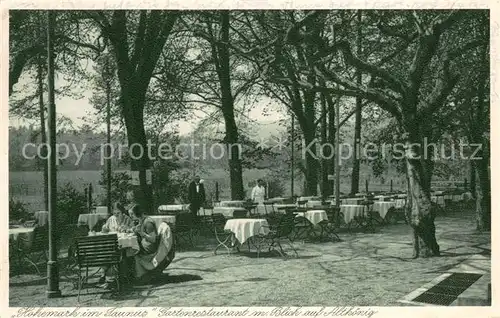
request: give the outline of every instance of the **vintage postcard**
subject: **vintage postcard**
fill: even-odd
[[[2,69],[5,188],[2,241],[7,247],[0,250],[4,317],[207,317],[211,316],[334,317],[365,317],[394,315],[447,316],[467,315],[494,317],[492,238],[495,225],[494,198],[494,121],[498,26],[496,5],[487,2],[397,3],[232,2],[216,3],[49,2],[34,4],[14,1],[2,5]]]

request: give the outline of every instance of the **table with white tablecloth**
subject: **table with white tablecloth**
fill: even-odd
[[[406,199],[402,199],[398,198],[393,201],[391,201],[395,203],[395,208],[400,209],[405,207],[406,203]]]
[[[435,203],[444,208],[445,206],[445,201],[444,196],[431,196],[431,202]]]
[[[34,213],[34,217],[38,225],[43,226],[47,224],[48,222],[48,211],[38,211]]]
[[[365,206],[361,205],[341,205],[340,207],[340,211],[344,216],[345,223],[348,224],[356,217],[364,216],[364,212]]]
[[[396,208],[396,202],[392,201],[375,201],[373,207],[373,211],[378,212],[381,218],[385,218],[386,215],[388,211],[392,208]]]
[[[156,215],[152,216],[149,216],[150,218],[154,220],[157,227],[158,228],[162,222],[165,222],[174,225],[176,220],[176,216],[174,215]]]
[[[239,200],[233,200],[231,201],[222,201],[215,204],[215,206],[220,207],[243,207],[245,203],[245,201]]]
[[[322,201],[320,200],[309,200],[308,202],[307,200],[306,207],[311,208],[317,206],[322,206]],[[329,200],[327,203],[328,204],[330,204]]]
[[[33,242],[34,236],[34,227],[20,227],[16,228],[10,228],[9,231],[9,243],[14,245],[18,245],[22,242],[25,246],[29,246]]]
[[[84,224],[88,225],[89,229],[92,230],[92,228],[96,225],[99,220],[105,220],[107,217],[107,215],[101,214],[80,214],[78,218],[78,224]]]
[[[235,238],[239,241],[240,244],[244,244],[249,238],[260,235],[267,235],[269,232],[269,225],[266,219],[231,219],[226,222],[224,229],[229,231],[233,233]]]
[[[95,209],[95,213],[97,214],[108,215],[108,210],[107,206],[97,206]]]
[[[228,218],[232,218],[235,211],[247,211],[246,209],[239,207],[223,207],[217,206],[213,208],[212,213],[213,214],[221,214],[225,217]]]
[[[159,213],[170,212],[180,212],[187,211],[189,208],[189,206],[184,204],[172,204],[170,205],[161,205],[158,207],[158,211]]]
[[[447,200],[454,202],[458,202],[462,201],[462,194],[446,194],[445,196],[444,194],[444,199]]]
[[[464,201],[468,201],[472,200],[473,197],[471,192],[466,192],[462,194],[462,200]]]
[[[297,216],[301,216],[306,218],[308,220],[314,225],[316,225],[323,221],[328,220],[327,216],[326,211],[322,210],[310,210],[306,212],[301,212],[297,213]]]

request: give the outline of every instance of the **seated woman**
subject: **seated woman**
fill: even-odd
[[[132,220],[127,214],[124,208],[121,203],[117,202],[113,205],[113,215],[107,219],[106,223],[102,227],[102,233],[115,232],[125,232],[128,230],[132,229],[133,225],[134,225]],[[113,280],[107,278],[112,275],[110,267],[103,267],[103,275],[99,278],[99,283],[104,284],[100,286],[103,288],[109,288],[109,283],[113,282]]]
[[[134,256],[135,264],[135,275],[136,283],[147,283],[155,274],[159,273],[170,264],[175,256],[175,251],[173,239],[173,234],[168,224],[164,222],[157,228],[156,224],[153,219],[144,215],[140,205],[136,205],[130,210],[132,218],[139,224],[135,227],[134,231],[138,238],[140,248],[140,252]]]
[[[102,228],[102,232],[124,232],[133,227],[133,222],[126,212],[126,211],[122,204],[118,202],[116,202],[113,207],[113,214],[105,223]]]
[[[137,225],[133,227],[133,231],[137,236],[140,248],[139,254],[146,255],[155,253],[158,247],[158,232],[156,226],[156,224],[153,219],[144,215],[144,212],[140,205],[136,204],[129,210],[131,216],[133,220]]]

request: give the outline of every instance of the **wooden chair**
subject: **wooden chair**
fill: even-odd
[[[80,299],[80,294],[84,281],[88,284],[89,273],[89,269],[98,267],[99,268],[106,267],[116,269],[118,274],[117,283],[117,288],[120,292],[120,271],[121,253],[118,247],[118,238],[116,234],[112,234],[108,235],[101,235],[80,237],[76,238],[76,253],[78,272],[78,302]],[[82,277],[82,270],[86,272],[84,277]]]

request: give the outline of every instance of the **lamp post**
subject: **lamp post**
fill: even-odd
[[[294,126],[295,122],[294,118],[294,114],[292,113],[291,135],[291,195],[292,199],[294,195]]]
[[[62,296],[59,287],[59,278],[57,258],[57,243],[55,230],[57,229],[56,208],[57,187],[56,160],[56,111],[54,93],[54,44],[55,10],[47,10],[47,53],[48,57],[47,61],[48,75],[48,138],[49,142],[48,179],[48,207],[49,215],[48,219],[49,259],[47,263],[47,288],[46,293],[48,298],[53,298]]]
[[[110,68],[109,61],[109,57],[106,57],[105,64],[105,71],[106,93],[107,108],[106,113],[107,137],[106,161],[107,185],[106,183],[107,193],[107,206],[108,214],[111,214],[112,209],[111,196],[111,190],[112,186],[111,179],[112,175],[111,168],[111,115],[110,108],[111,100],[110,102],[111,88],[111,80],[112,74]]]

